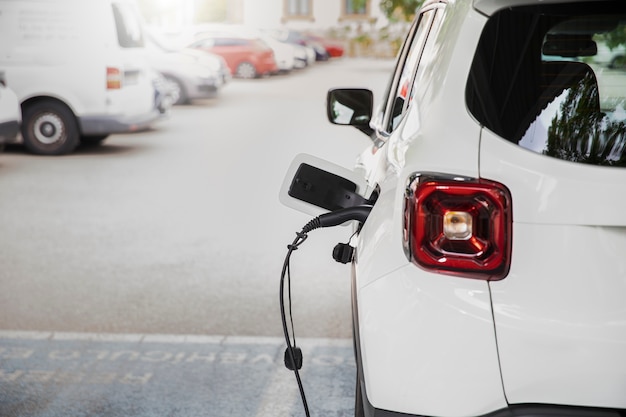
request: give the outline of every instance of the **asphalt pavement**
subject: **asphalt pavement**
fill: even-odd
[[[277,338],[157,335],[21,332],[0,331],[0,416],[5,417],[98,417],[235,416],[268,417],[305,415],[294,374],[283,366],[285,340]],[[303,339],[297,341],[305,356],[301,376],[312,416],[353,416],[354,365],[351,341],[332,339]]]
[[[74,154],[58,158],[32,156],[19,147],[10,147],[0,154],[0,264],[0,417],[152,417],[241,416],[262,417],[305,416],[294,375],[283,366],[284,343],[278,312],[278,280],[287,245],[310,217],[281,206],[276,192],[294,155],[306,152],[350,168],[369,140],[354,128],[331,126],[325,118],[324,98],[329,87],[372,87],[379,100],[393,64],[390,60],[343,59],[324,63],[291,74],[257,80],[233,80],[216,99],[173,108],[171,115],[148,132],[110,136],[101,147],[80,147]],[[349,266],[337,264],[330,256],[334,244],[349,238],[349,231],[336,227],[312,236],[292,259],[294,310],[298,342],[304,353],[302,378],[312,416],[353,416],[355,370],[351,339]]]

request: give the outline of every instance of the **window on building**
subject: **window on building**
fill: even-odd
[[[359,16],[363,16],[368,14],[369,4],[369,0],[344,0],[344,15],[348,16],[352,16],[356,15]]]
[[[312,14],[311,0],[285,0],[285,13],[286,17],[290,18],[297,17],[310,17]]]

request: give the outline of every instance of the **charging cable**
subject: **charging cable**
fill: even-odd
[[[302,350],[297,346],[293,322],[291,296],[290,258],[293,252],[307,239],[308,233],[319,228],[332,227],[342,224],[348,221],[355,220],[361,223],[365,222],[372,208],[370,205],[361,205],[359,206],[344,208],[317,216],[304,226],[301,231],[296,233],[296,237],[288,247],[288,251],[283,264],[280,281],[280,307],[283,329],[284,334],[287,346],[284,356],[284,362],[286,367],[294,372],[298,386],[306,417],[310,416],[305,394],[299,372],[302,366],[303,360]],[[285,280],[287,281],[288,293],[289,316],[292,334],[290,338],[285,309],[285,296],[284,292]],[[293,336],[293,345],[291,340]]]

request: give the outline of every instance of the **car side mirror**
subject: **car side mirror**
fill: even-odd
[[[374,132],[370,125],[373,113],[373,95],[372,90],[357,88],[351,89],[332,89],[327,92],[327,116],[329,121],[334,124],[354,126],[369,136]]]

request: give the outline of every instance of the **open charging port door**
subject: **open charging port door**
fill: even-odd
[[[294,159],[286,175],[281,189],[279,198],[282,204],[312,216],[316,216],[329,211],[366,204],[367,200],[362,194],[365,188],[364,179],[359,178],[357,173],[324,160],[305,154],[299,154]]]

